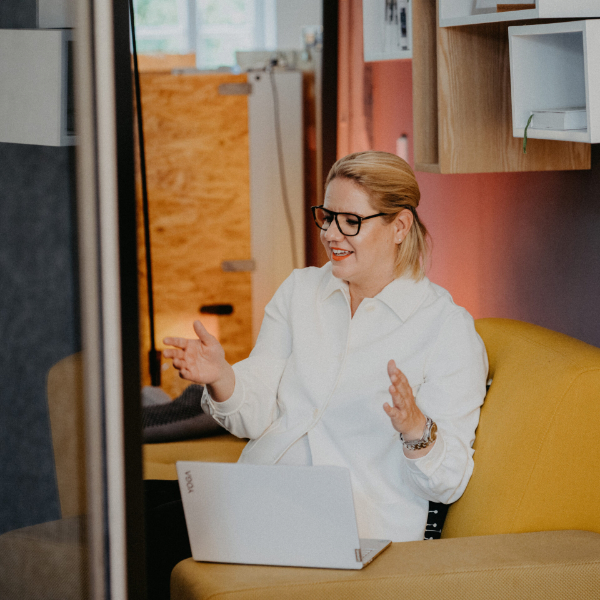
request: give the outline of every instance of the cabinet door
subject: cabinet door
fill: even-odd
[[[142,73],[141,82],[149,203],[157,348],[163,348],[162,340],[165,335],[193,336],[192,321],[199,318],[218,335],[230,364],[246,357],[251,349],[251,273],[242,271],[224,272],[221,265],[225,261],[247,261],[251,260],[248,137],[248,96],[219,94],[220,84],[245,83],[246,75]],[[141,208],[141,192],[138,196],[138,232],[141,322],[141,357],[143,382],[149,385],[148,366],[149,334],[146,277]],[[162,373],[162,387],[174,397],[187,385],[170,365]],[[226,316],[200,315],[199,307],[214,304],[232,304],[234,313]]]
[[[415,0],[413,6],[414,31],[420,34],[415,36],[413,52],[413,75],[415,162],[416,170],[443,173],[467,173],[589,169],[591,165],[591,152],[589,144],[544,140],[529,140],[526,155],[522,150],[522,140],[512,136],[511,95],[509,60],[508,23],[496,23],[440,28],[430,0]]]

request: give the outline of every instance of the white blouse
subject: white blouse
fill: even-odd
[[[450,503],[462,496],[473,470],[473,442],[484,397],[488,366],[485,348],[466,309],[456,306],[448,292],[425,278],[418,282],[404,276],[393,281],[374,298],[365,298],[351,318],[348,284],[332,276],[330,262],[320,269],[312,267],[294,271],[277,291],[267,307],[255,348],[248,358],[234,365],[236,380],[234,393],[226,402],[215,403],[205,391],[202,401],[204,410],[236,436],[250,439],[240,458],[240,462],[262,464],[284,463],[344,466],[350,470],[360,537],[407,541],[423,539],[429,500]],[[404,454],[399,438],[383,408],[384,402],[391,402],[387,364],[391,358],[407,377],[421,411],[432,418],[438,426],[438,439],[426,456],[409,460]]]

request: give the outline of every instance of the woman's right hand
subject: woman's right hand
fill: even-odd
[[[200,321],[195,321],[193,327],[199,339],[174,338],[168,337],[163,340],[164,344],[175,347],[163,350],[163,356],[173,359],[173,365],[179,372],[180,377],[196,383],[206,385],[213,400],[220,402],[227,400],[233,393],[235,385],[235,375],[232,368],[225,359],[225,353],[219,341],[207,331]]]

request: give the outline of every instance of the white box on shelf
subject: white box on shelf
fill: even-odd
[[[365,62],[388,60],[407,59],[412,58],[412,0],[363,0],[363,32],[364,58]]]
[[[496,4],[517,4],[514,0],[497,0],[493,3],[489,0],[439,0],[439,27],[457,26],[492,22],[540,19],[577,18],[589,18],[600,17],[600,0],[546,0],[522,0],[517,3],[525,5],[535,3],[535,8],[502,12],[497,12]]]
[[[1,29],[0,34],[0,109],[0,142],[53,146],[71,145],[75,144],[72,75],[70,55],[72,46],[72,31],[68,29],[27,30],[23,29]]]
[[[38,28],[42,29],[51,28],[75,28],[74,8],[71,0],[37,0]]]
[[[566,109],[532,110],[533,116],[530,127],[533,129],[567,130],[587,129],[587,112],[585,108],[564,108]]]
[[[594,143],[600,142],[600,20],[591,20],[509,27],[509,39],[513,137],[524,137],[524,129],[533,111],[558,109],[563,110],[569,107],[582,107],[586,110],[587,124],[584,129],[571,130],[557,129],[528,129],[528,137],[532,138]]]

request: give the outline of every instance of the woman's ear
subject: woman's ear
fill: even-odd
[[[395,241],[398,245],[404,240],[410,230],[413,223],[414,217],[413,213],[408,209],[402,209],[395,218],[393,222],[395,229]]]

